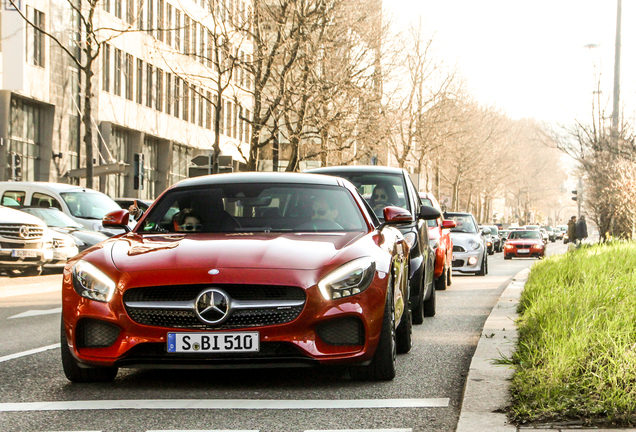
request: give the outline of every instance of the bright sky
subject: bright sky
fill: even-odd
[[[438,55],[449,64],[456,64],[467,82],[469,90],[480,103],[494,105],[506,111],[512,118],[533,117],[541,121],[569,124],[576,118],[587,122],[590,116],[592,92],[595,88],[595,71],[601,71],[602,94],[609,102],[607,106],[608,114],[612,111],[611,93],[613,85],[617,0],[384,0],[384,8],[393,13],[403,23],[416,22],[421,17],[424,29],[435,34]],[[636,27],[632,24],[636,19],[636,0],[624,0],[622,6],[621,96],[621,105],[632,103],[625,111],[625,115],[631,117],[636,104]],[[584,48],[593,43],[599,48]]]

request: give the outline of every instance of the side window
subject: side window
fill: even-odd
[[[6,191],[2,196],[2,200],[1,204],[5,206],[23,206],[25,202],[25,198],[26,194],[24,191]]]
[[[31,205],[33,206],[47,208],[53,207],[59,210],[63,210],[58,200],[51,196],[45,194],[39,193],[33,193],[31,200]]]
[[[420,200],[419,195],[416,191],[416,189],[412,182],[410,177],[407,173],[406,177],[406,181],[408,192],[410,196],[411,206],[414,210],[415,213],[418,213],[421,205],[421,201]]]

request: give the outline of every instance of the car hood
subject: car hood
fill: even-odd
[[[455,245],[468,245],[469,241],[473,240],[481,243],[483,240],[480,234],[476,233],[471,233],[451,232],[450,235],[452,240]]]
[[[342,249],[364,233],[363,232],[328,234],[288,233],[284,234],[274,233],[257,234],[247,233],[216,234],[162,235],[143,235],[131,234],[118,238],[113,245],[111,254],[113,262],[120,271],[127,272],[172,269],[179,269],[183,270],[203,268],[208,269],[230,268],[315,270],[322,267],[337,255]]]
[[[540,239],[516,239],[510,240],[510,239],[505,242],[508,244],[516,245],[519,244],[543,244],[543,241]]]
[[[3,223],[28,224],[41,226],[46,227],[43,221],[35,216],[34,216],[22,211],[6,207],[0,206],[0,221]]]

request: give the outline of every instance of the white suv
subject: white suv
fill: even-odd
[[[67,184],[48,182],[20,182],[6,181],[0,183],[0,204],[7,206],[16,206],[53,207],[58,209],[89,230],[103,232],[109,236],[115,233],[105,231],[102,227],[102,218],[109,212],[121,209],[119,205],[109,197],[101,192],[86,188]]]
[[[5,272],[10,276],[15,276],[16,269],[21,274],[27,276],[35,276],[41,274],[42,266],[53,259],[53,240],[46,225],[38,218],[17,210],[0,206],[0,270]]]

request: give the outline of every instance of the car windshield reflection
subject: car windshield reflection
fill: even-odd
[[[339,187],[306,185],[254,184],[245,184],[209,185],[203,188],[176,188],[167,192],[147,216],[135,231],[147,233],[222,233],[245,232],[328,232],[361,231],[366,229],[366,224],[358,206],[349,192]]]
[[[450,216],[446,219],[454,220],[456,223],[456,227],[450,230],[451,232],[472,233],[477,233],[477,228],[473,222],[472,218],[465,216]]]

